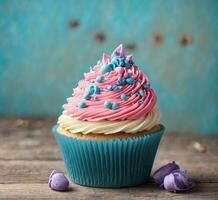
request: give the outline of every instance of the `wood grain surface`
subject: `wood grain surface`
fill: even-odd
[[[56,123],[54,119],[0,119],[0,199],[91,199],[89,200],[98,199],[151,199],[218,199],[218,137],[212,136],[200,136],[188,134],[182,135],[170,133],[166,133],[161,141],[152,172],[162,165],[174,160],[182,167],[187,170],[190,178],[196,184],[192,191],[185,193],[170,193],[156,187],[152,180],[147,184],[135,187],[119,189],[102,189],[85,187],[70,183],[70,190],[67,192],[56,192],[49,189],[47,184],[49,173],[54,169],[64,170],[64,166],[60,156],[58,147],[50,131],[51,126]],[[198,142],[206,147],[207,151],[203,153],[194,147],[193,142]]]

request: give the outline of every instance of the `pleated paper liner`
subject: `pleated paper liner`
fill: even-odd
[[[160,125],[160,131],[151,134],[138,137],[125,138],[121,139],[118,138],[109,140],[86,140],[68,137],[58,133],[57,130],[57,126],[52,127],[52,131],[60,148],[61,153],[65,166],[67,172],[70,179],[77,184],[92,187],[108,187],[110,188],[134,186],[142,184],[148,181],[153,163],[160,140],[165,129],[163,125]]]

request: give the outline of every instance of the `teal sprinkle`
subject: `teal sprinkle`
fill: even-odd
[[[144,104],[144,101],[142,100],[137,101],[141,104]]]
[[[102,77],[101,76],[97,76],[96,78],[96,82],[101,83],[102,81]]]
[[[140,79],[138,79],[138,82],[141,83],[143,81]]]
[[[141,88],[139,91],[139,95],[142,96],[144,96],[144,92]]]
[[[110,103],[107,99],[105,102],[104,100],[104,107],[107,108],[111,108],[111,101]]]
[[[94,85],[90,85],[87,90],[86,93],[86,94],[90,96],[91,95],[96,94],[100,94],[100,90],[98,86]]]
[[[142,86],[146,89],[150,87],[150,83],[146,83]]]
[[[118,58],[114,57],[111,62],[113,64],[114,68],[118,67],[119,66],[119,62]]]
[[[117,107],[119,107],[117,103],[112,103],[112,110],[115,110],[119,108]]]
[[[85,108],[86,106],[85,102],[79,102],[78,107],[81,108]]]
[[[112,90],[115,91],[119,88],[118,87],[115,83],[112,87]]]
[[[98,86],[94,85],[94,94],[100,94],[100,88]]]
[[[124,101],[128,100],[127,99],[127,97],[125,93],[123,93],[120,95],[120,99]]]
[[[118,83],[121,85],[123,85],[124,81],[123,81],[122,77],[118,77]]]
[[[112,86],[110,85],[108,85],[107,88],[108,90],[112,90]]]
[[[111,63],[113,69],[114,71],[117,66],[116,63]]]
[[[89,100],[90,99],[90,95],[86,93],[83,95],[83,97],[84,99]]]
[[[121,64],[122,58],[117,58],[117,61],[119,65]]]
[[[86,92],[88,95],[92,95],[94,92],[94,85],[90,85],[87,90]]]
[[[104,74],[109,72],[113,70],[113,64],[107,64],[103,66],[101,70],[101,73]]]
[[[120,66],[123,67],[125,67],[125,60],[122,58],[120,58],[119,63],[120,61]]]
[[[112,57],[111,63],[107,64],[106,64],[102,67],[101,72],[103,74],[110,72],[119,66],[124,67],[128,69],[131,66],[129,62],[124,59],[126,58],[122,57],[116,57],[116,55],[112,55],[111,57]]]
[[[124,60],[126,59],[122,58],[113,57],[111,63],[112,65],[113,63],[113,67],[114,69],[119,66],[129,68],[130,64],[126,61]]]
[[[128,69],[130,67],[130,63],[126,61],[125,62],[125,67]]]
[[[130,76],[129,78],[126,78],[126,83],[132,85],[134,82],[134,78],[133,80]]]

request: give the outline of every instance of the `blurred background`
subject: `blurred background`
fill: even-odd
[[[218,134],[218,23],[218,0],[163,0],[129,1],[123,0],[113,1],[63,0],[22,0],[18,1],[8,0],[0,0],[0,117],[57,117],[62,111],[62,105],[71,94],[78,81],[83,78],[83,72],[88,71],[90,66],[94,65],[102,56],[102,52],[109,53],[119,44],[123,43],[127,52],[134,55],[135,62],[149,78],[153,87],[156,91],[158,96],[158,104],[162,112],[162,119],[168,131],[181,133]]]

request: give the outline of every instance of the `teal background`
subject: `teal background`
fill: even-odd
[[[168,131],[185,132],[196,132],[200,134],[218,133],[218,58],[218,28],[217,24],[218,14],[218,0],[167,0],[127,1],[123,0],[113,1],[82,0],[78,1],[44,0],[22,0],[18,1],[6,0],[0,0],[0,116],[58,116],[62,110],[62,105],[67,97],[71,95],[72,88],[76,86],[77,81],[83,77],[83,72],[88,71],[90,66],[94,64],[102,56],[102,52],[110,53],[118,44],[122,43],[129,47],[128,52],[133,54],[137,65],[141,67],[142,71],[147,74],[158,95],[158,103],[162,112],[162,119]],[[182,45],[180,41],[184,34],[193,39],[190,44]],[[101,42],[96,41],[95,36],[98,32],[104,34],[105,40]],[[76,20],[79,24],[74,28],[69,26],[69,20]],[[159,39],[153,39],[159,35]]]

